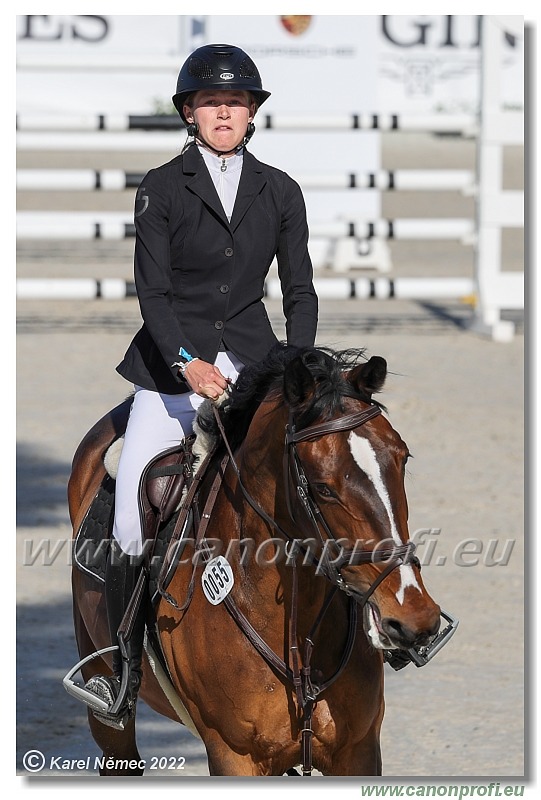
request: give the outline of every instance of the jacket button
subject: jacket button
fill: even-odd
[[[234,250],[233,252],[233,248],[229,247],[224,250],[226,256],[229,257],[233,256]]]
[[[220,292],[224,294],[229,292],[229,286],[226,284],[224,284],[220,286]]]
[[[221,320],[214,322],[214,326],[217,330],[221,330],[222,329],[224,324],[223,321],[219,321]]]

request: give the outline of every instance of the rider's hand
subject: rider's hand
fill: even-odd
[[[219,369],[214,365],[199,359],[195,359],[187,364],[184,368],[183,375],[191,389],[197,394],[203,397],[207,397],[215,400],[222,395],[230,382],[229,378],[225,378]]]

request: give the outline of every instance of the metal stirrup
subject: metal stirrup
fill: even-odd
[[[84,702],[93,710],[106,714],[110,712],[110,707],[107,703],[85,687],[76,684],[73,679],[74,675],[87,663],[107,653],[115,651],[119,649],[119,645],[113,645],[96,651],[78,662],[66,675],[63,679],[63,685],[67,692],[75,698]]]

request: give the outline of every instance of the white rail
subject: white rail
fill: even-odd
[[[266,115],[260,113],[256,119],[256,124],[259,129],[274,130],[322,130],[395,131],[451,133],[475,136],[478,130],[476,116],[465,114],[393,114],[355,113],[309,115]],[[184,125],[178,115],[55,115],[48,116],[24,114],[18,115],[16,120],[17,130],[23,132],[78,131],[82,132],[95,131],[101,135],[108,131],[159,130],[184,130]]]
[[[369,221],[357,218],[310,223],[311,238],[330,238],[349,245],[354,240],[369,240],[383,248],[388,239],[453,240],[475,246],[476,267],[474,280],[455,278],[375,278],[331,278],[317,283],[321,297],[461,297],[476,294],[476,326],[500,341],[507,341],[513,336],[513,324],[501,320],[501,309],[524,309],[524,273],[505,271],[502,264],[501,237],[503,228],[524,226],[524,192],[503,190],[501,183],[503,146],[524,143],[524,112],[502,110],[502,29],[522,31],[519,17],[483,17],[482,90],[481,115],[344,113],[307,116],[259,114],[255,122],[260,131],[365,131],[453,134],[477,138],[479,159],[475,176],[470,170],[381,170],[363,173],[293,175],[305,189],[346,189],[459,191],[477,197],[477,219],[388,219]],[[186,133],[178,115],[149,116],[109,115],[44,116],[24,115],[17,117],[17,149],[67,152],[82,151],[180,152]],[[17,217],[18,239],[123,239],[134,235],[132,214],[111,212],[18,212]],[[22,170],[17,173],[17,186],[20,190],[117,191],[139,185],[142,175],[114,170]],[[18,297],[132,296],[134,287],[123,281],[81,280],[18,281]],[[270,279],[266,287],[269,298],[279,290]]]
[[[364,190],[373,189],[383,191],[459,191],[465,194],[475,194],[475,173],[470,170],[403,170],[399,169],[360,173],[290,173],[304,189],[311,190],[359,189]],[[138,187],[144,177],[144,173],[134,173],[121,170],[63,169],[19,169],[16,174],[16,186],[18,190],[49,191],[63,190],[74,191],[115,191]]]
[[[384,277],[375,278],[359,277],[354,279],[337,277],[333,278],[315,278],[314,284],[319,297],[326,299],[424,299],[446,299],[471,300],[474,284],[472,279],[460,277],[422,278],[400,278],[392,279]],[[16,283],[17,299],[94,299],[117,300],[136,296],[135,283],[120,279],[49,279],[18,279]],[[268,278],[265,285],[266,296],[270,299],[278,299],[282,296],[279,280],[274,278]]]
[[[109,239],[116,240],[134,237],[133,213],[123,212],[82,212],[19,211],[16,217],[18,239],[55,239],[78,240]],[[309,235],[313,238],[326,238],[337,239],[347,237],[362,239],[378,238],[385,239],[402,239],[459,240],[466,244],[472,244],[475,228],[474,220],[457,218],[445,219],[382,219],[371,221],[355,219],[311,223]]]

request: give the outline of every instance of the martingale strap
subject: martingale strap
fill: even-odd
[[[292,660],[291,668],[269,647],[235,603],[230,593],[224,598],[224,603],[229,613],[254,647],[268,664],[293,685],[298,708],[301,713],[301,751],[303,776],[309,776],[313,770],[312,761],[312,717],[315,704],[319,695],[333,684],[340,676],[348,664],[356,638],[358,614],[358,604],[351,596],[348,600],[348,633],[339,666],[329,678],[317,684],[311,680],[311,659],[314,646],[314,638],[326,614],[337,591],[337,587],[332,587],[304,643],[304,655],[302,669],[299,664],[296,623],[298,614],[297,573],[293,565],[293,582],[292,605],[290,620],[290,649]]]
[[[253,645],[267,662],[289,681],[294,682],[294,674],[286,664],[266,643],[235,603],[231,594],[227,594],[223,602],[230,614]],[[271,517],[258,505],[245,488],[242,482],[239,469],[233,454],[228,440],[217,408],[213,406],[214,415],[223,440],[226,447],[227,455],[224,459],[221,466],[221,473],[225,474],[225,467],[228,462],[232,465],[244,496],[256,513],[284,536],[295,544],[299,541],[292,537]],[[357,617],[356,604],[353,600],[350,604],[350,614],[348,640],[340,668],[334,676],[325,684],[325,688],[336,679],[349,660],[353,646],[357,625]],[[169,601],[176,605],[173,598],[168,597]],[[317,627],[324,615],[320,614]],[[294,612],[295,620],[297,615],[297,607]],[[325,611],[329,606],[325,605]]]
[[[310,681],[310,663],[314,645],[314,639],[317,632],[336,592],[337,587],[333,587],[328,595],[316,620],[305,641],[304,660],[303,672],[307,678],[306,682],[307,690],[303,698],[298,697],[302,707],[308,699],[314,700],[338,678],[347,664],[353,648],[357,630],[358,604],[354,599],[350,598],[348,607],[349,613],[347,640],[339,667],[328,679],[316,685]],[[287,665],[266,643],[234,601],[232,595],[228,594],[224,600],[224,604],[233,618],[246,635],[252,644],[264,658],[269,663],[286,679],[297,685],[298,664],[291,670]],[[295,635],[291,634],[291,643]],[[290,650],[294,645],[290,644]],[[297,608],[295,604],[295,613]]]

